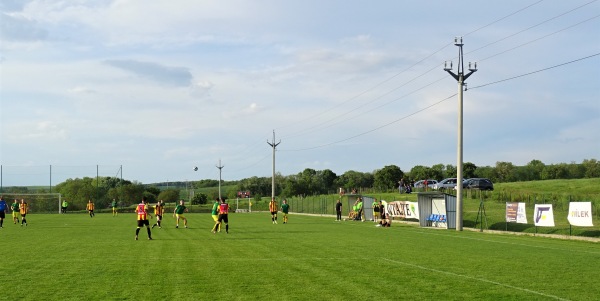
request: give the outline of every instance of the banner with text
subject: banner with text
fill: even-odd
[[[535,226],[549,227],[553,227],[555,226],[554,221],[552,205],[550,204],[535,204],[534,213],[534,222]]]
[[[570,202],[569,207],[568,220],[571,225],[578,226],[589,227],[593,226],[592,219],[592,213],[591,202]]]
[[[419,215],[418,204],[417,202],[399,201],[396,201],[387,203],[386,210],[390,217],[402,218],[413,219],[419,219]]]
[[[507,202],[506,205],[506,222],[517,223],[527,224],[527,220],[525,208],[525,203],[519,202]]]

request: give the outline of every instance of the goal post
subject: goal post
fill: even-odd
[[[14,202],[15,198],[19,203],[23,199],[27,202],[29,211],[35,213],[47,213],[58,212],[59,214],[63,211],[61,209],[62,199],[60,193],[2,193],[1,195],[9,206]]]

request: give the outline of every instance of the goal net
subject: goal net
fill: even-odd
[[[61,213],[61,204],[62,202],[60,193],[2,193],[1,195],[4,199],[9,207],[16,199],[19,203],[23,199],[27,202],[29,211],[31,213]]]

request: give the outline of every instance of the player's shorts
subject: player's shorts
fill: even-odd
[[[158,215],[158,213],[156,216],[157,220],[162,220],[162,215]]]
[[[277,211],[271,211],[271,215],[276,215],[277,213]]]
[[[12,217],[15,218],[17,218],[19,213],[18,211],[13,211],[12,213]]]
[[[374,212],[374,216],[377,217],[379,217],[379,212]]]
[[[283,212],[284,215],[287,215],[289,213],[287,212]]]
[[[218,220],[219,224],[221,222],[228,223],[228,214],[219,214],[217,222]]]
[[[24,218],[26,217],[26,214],[21,214],[21,217]]]
[[[0,218],[4,219],[5,217],[5,211],[1,211],[0,214]]]
[[[138,220],[137,222],[137,226],[140,227],[146,226],[147,228],[149,225],[149,220]]]
[[[185,218],[183,214],[176,214],[176,218],[186,219]]]
[[[217,222],[219,217],[218,215],[211,215],[214,221]]]

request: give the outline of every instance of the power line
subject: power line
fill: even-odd
[[[430,72],[440,65],[435,65],[437,66],[391,90],[375,98],[371,101],[361,105],[318,124],[285,136],[286,138],[299,136],[313,132],[319,129],[329,128],[330,127],[348,120],[348,118],[337,122],[331,123],[335,120],[350,113],[362,108],[412,82]],[[321,116],[370,92],[430,58],[453,43],[449,43],[426,57],[413,64],[409,67],[380,82],[374,86],[341,103],[321,112],[301,120],[297,122],[288,124],[280,128],[285,128]],[[445,99],[441,101],[407,116],[376,128],[348,138],[314,147],[292,150],[281,150],[284,151],[293,151],[308,150],[327,146],[346,141],[366,134],[395,123],[438,104],[444,101]],[[570,13],[598,0],[594,0],[567,11],[530,27],[474,50],[468,53],[477,51],[519,34]],[[544,1],[540,0],[515,11],[509,14],[464,35],[469,35],[492,25],[506,19]],[[488,57],[482,60],[486,60],[542,39],[556,33],[569,29],[598,17],[598,15],[571,26],[539,38]],[[370,112],[410,95],[417,91],[433,84],[434,82],[421,88],[367,111],[363,111],[360,113]],[[269,156],[265,156],[264,158],[248,167],[242,169],[247,169],[265,160]],[[470,88],[472,89],[494,84],[494,83],[490,83]],[[546,69],[539,70],[530,74],[561,66],[557,65]],[[509,78],[495,83],[509,80],[513,78]],[[528,75],[529,74],[525,74],[514,78]],[[323,127],[320,126],[330,124]]]
[[[530,72],[516,76],[504,79],[477,86],[468,89],[475,89],[495,84],[515,79],[526,76],[545,71],[559,67],[573,63],[587,59],[600,55],[600,53],[596,53],[591,55],[574,60],[556,65],[549,67]]]
[[[326,147],[353,139],[378,130],[386,127],[398,122],[406,119],[440,104],[447,100],[452,98],[458,94],[456,93],[432,104],[400,118],[374,128],[352,136],[332,142],[316,146],[298,149],[280,150],[281,151],[302,151],[309,150]],[[476,89],[506,81],[515,79],[537,73],[563,66],[580,61],[594,57],[600,55],[600,53],[596,53],[591,55],[574,60],[549,67],[504,79],[473,87],[468,89]]]
[[[574,8],[568,11],[555,16],[538,23],[527,28],[510,35],[478,48],[468,52],[467,54],[471,54],[472,53],[488,47],[494,44],[498,43],[507,39],[515,36],[546,23],[551,21],[568,14],[572,12],[590,4],[598,1],[599,0],[594,0],[592,1],[584,4]]]
[[[506,50],[487,57],[476,61],[481,62],[500,55],[505,53],[530,44],[538,41],[553,35],[572,28],[597,18],[600,17],[600,15],[596,15],[596,16],[589,18],[585,20],[559,30],[551,33],[530,41],[511,48]]]

